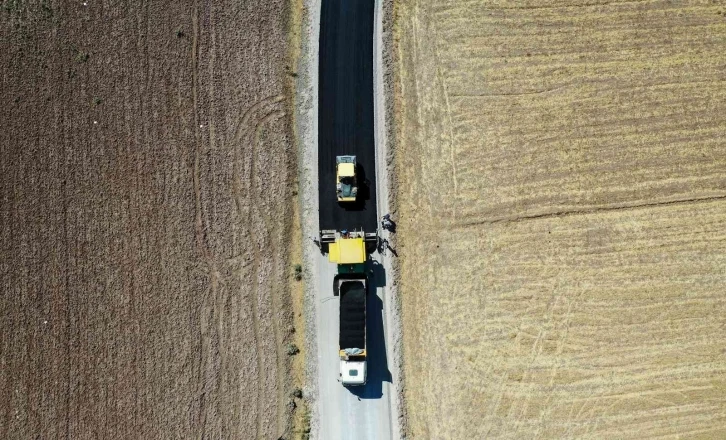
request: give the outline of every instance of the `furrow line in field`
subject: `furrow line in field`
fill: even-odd
[[[252,236],[254,243],[252,247],[253,254],[252,271],[253,283],[251,303],[252,307],[252,320],[256,351],[257,375],[256,387],[257,393],[256,438],[263,438],[263,389],[264,381],[262,375],[264,371],[262,357],[264,347],[261,340],[260,317],[261,309],[260,282],[260,259],[264,255],[259,251],[266,243],[266,228],[274,219],[265,213],[263,205],[267,202],[261,197],[263,191],[250,190],[250,186],[258,184],[257,180],[260,173],[257,168],[267,166],[257,160],[259,137],[261,128],[271,120],[284,116],[284,111],[268,108],[274,106],[283,101],[281,94],[267,97],[259,101],[242,113],[236,132],[237,151],[245,147],[246,159],[250,160],[248,186],[246,193],[242,194],[243,186],[240,181],[241,175],[237,174],[234,185],[236,204],[240,218],[253,219]],[[273,318],[272,324],[275,337],[276,375],[278,394],[278,409],[282,400],[282,388],[280,384],[281,373],[279,362],[281,358],[279,351],[279,330],[278,325]],[[250,211],[245,214],[244,209],[243,197],[251,204]],[[277,432],[281,424],[279,408],[276,412],[276,420]],[[239,166],[235,164],[236,174],[240,171]],[[241,159],[239,151],[236,156]]]
[[[549,218],[591,214],[593,213],[646,208],[675,205],[702,203],[715,201],[726,200],[726,195],[719,195],[715,196],[708,196],[649,203],[635,203],[631,204],[625,203],[616,205],[567,210],[537,214],[487,219],[479,221],[466,222],[453,226],[456,227],[464,227],[489,224],[514,223],[529,220],[545,219]]]

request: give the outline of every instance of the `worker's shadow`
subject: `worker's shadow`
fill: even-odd
[[[383,309],[383,303],[377,292],[377,287],[383,287],[386,281],[384,267],[377,262],[369,267],[369,274],[370,286],[367,299],[367,344],[368,372],[366,385],[361,387],[348,387],[351,393],[362,399],[378,399],[382,397],[383,382],[392,382],[392,376],[388,368],[386,350],[386,343],[384,330]]]

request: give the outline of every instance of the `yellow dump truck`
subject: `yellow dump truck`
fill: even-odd
[[[365,263],[367,255],[363,236],[350,237],[342,236],[329,246],[329,261],[337,265],[338,272],[334,280],[334,294],[340,298],[339,332],[340,381],[345,386],[365,385],[367,376],[366,325],[367,280],[365,269]]]

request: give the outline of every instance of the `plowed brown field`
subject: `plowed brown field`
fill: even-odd
[[[290,278],[289,246],[296,165],[289,109],[288,5],[285,1],[245,2],[117,2],[90,0],[73,2],[4,0],[0,12],[0,364],[0,439],[43,439],[276,438],[289,428],[289,361],[283,346],[290,339],[291,311],[287,286]]]
[[[399,137],[396,155],[399,245],[409,434],[415,439],[726,438],[726,136],[726,6],[713,1],[495,1],[405,0],[396,11]]]

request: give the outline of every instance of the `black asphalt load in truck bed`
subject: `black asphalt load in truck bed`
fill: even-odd
[[[351,281],[345,281],[340,287],[340,328],[339,345],[341,349],[352,348],[356,348],[365,349],[366,305],[366,291],[365,284],[361,281],[353,280]]]

